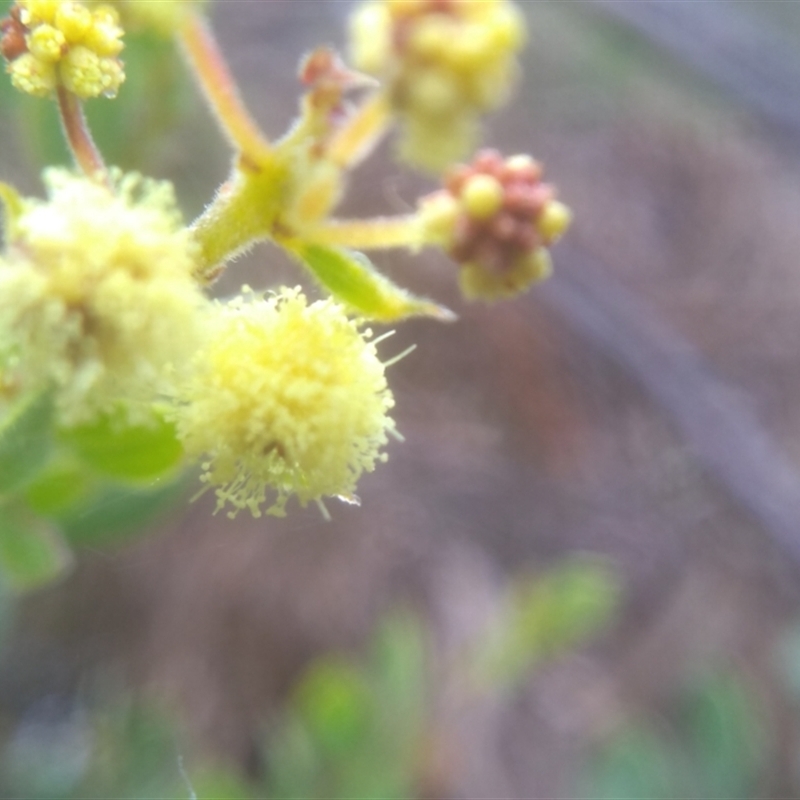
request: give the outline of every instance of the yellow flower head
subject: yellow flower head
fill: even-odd
[[[331,495],[351,499],[360,475],[385,458],[380,452],[395,424],[387,414],[394,404],[375,345],[367,341],[370,331],[363,332],[332,299],[309,304],[298,288],[261,299],[245,291],[245,296],[217,306],[210,344],[197,355],[194,376],[179,395],[175,413],[179,434],[189,455],[206,457],[203,480],[216,488],[219,509],[230,502],[234,514],[245,507],[259,517],[268,486],[278,494],[268,513],[283,516],[289,495],[296,494],[302,505]]]
[[[555,198],[555,187],[542,181],[542,166],[526,154],[504,158],[496,150],[479,151],[472,163],[454,166],[445,176],[444,189],[420,200],[419,216],[424,242],[442,247],[461,267],[460,284],[463,294],[470,299],[494,300],[512,296],[549,276],[552,270],[548,249],[564,234],[571,221],[571,211]]]
[[[0,257],[0,351],[4,351],[10,372],[24,390],[53,385],[61,424],[68,425],[85,421],[125,400],[135,417],[137,402],[149,403],[157,394],[170,392],[182,366],[188,363],[200,338],[202,311],[208,305],[191,276],[195,249],[176,209],[171,184],[148,181],[135,174],[117,178],[114,190],[62,170],[49,170],[44,174],[50,200],[26,200],[9,227],[9,243]]]
[[[118,57],[123,47],[121,39],[124,30],[119,26],[117,11],[106,5],[98,5],[91,10],[85,5],[74,0],[17,0],[8,17],[1,23],[3,34],[3,55],[9,62],[7,69],[16,88],[29,94],[47,97],[60,85],[82,98],[116,95],[125,77],[122,64]]]
[[[350,19],[350,52],[355,67],[384,81],[391,101],[402,121],[400,154],[411,163],[436,172],[466,154],[474,143],[480,114],[505,103],[516,73],[515,57],[525,38],[524,21],[509,0],[369,0],[358,8]]]

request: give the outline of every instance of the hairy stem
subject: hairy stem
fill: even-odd
[[[179,39],[188,62],[223,132],[235,149],[239,150],[246,159],[257,164],[269,157],[272,151],[271,145],[249,113],[241,98],[235,81],[210,27],[200,13],[188,12],[179,33]]]
[[[226,262],[245,250],[255,242],[273,237],[279,212],[283,209],[284,193],[288,171],[279,159],[272,158],[270,162],[264,161],[264,169],[254,172],[244,169],[238,170],[230,181],[222,186],[213,201],[192,225],[191,230],[199,249],[196,277],[201,283],[208,284],[217,278],[224,268]]]
[[[383,92],[378,92],[367,99],[353,114],[336,133],[330,145],[328,156],[331,161],[343,168],[354,166],[368,156],[388,130],[391,117],[389,104]]]
[[[59,111],[65,136],[76,163],[83,172],[90,178],[98,178],[107,182],[108,178],[107,169],[101,154],[94,142],[87,124],[80,99],[74,93],[59,85],[57,94]]]
[[[363,250],[405,247],[416,249],[424,245],[417,214],[392,217],[378,217],[366,219],[346,220],[331,219],[322,223],[307,232],[306,238],[314,243]]]

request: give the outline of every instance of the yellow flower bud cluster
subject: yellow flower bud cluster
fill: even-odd
[[[380,453],[395,425],[388,414],[394,403],[374,344],[368,341],[369,336],[332,299],[310,303],[297,288],[261,299],[245,289],[243,296],[216,307],[216,319],[209,324],[210,343],[197,354],[193,376],[178,396],[174,413],[179,435],[189,456],[205,457],[203,480],[216,488],[219,509],[230,503],[233,515],[245,507],[259,517],[268,486],[278,494],[267,513],[282,516],[290,493],[295,493],[302,505],[331,495],[355,502],[354,490],[359,476],[386,458]]]
[[[83,99],[100,96],[114,97],[125,78],[123,67],[118,57],[123,47],[122,34],[117,12],[109,5],[98,5],[91,10],[84,4],[70,0],[17,0],[5,25],[6,37],[20,43],[4,48],[3,53],[9,62],[7,69],[14,87],[33,96],[48,97],[60,84]]]
[[[465,155],[473,146],[477,132],[479,115],[505,102],[516,73],[515,57],[525,38],[524,22],[516,8],[507,0],[371,0],[355,10],[350,23],[350,53],[355,67],[384,81],[392,104],[402,120],[400,153],[409,162],[436,172]]]
[[[27,200],[9,223],[7,248],[0,255],[0,358],[23,391],[53,387],[61,425],[80,423],[126,402],[130,417],[145,416],[154,397],[173,391],[183,366],[189,362],[201,338],[203,312],[210,306],[192,278],[195,248],[176,208],[171,184],[148,181],[137,175],[117,176],[113,189],[62,170],[49,170],[44,174],[50,200]]]
[[[461,266],[460,285],[465,296],[490,300],[513,296],[533,283],[548,277],[552,270],[548,249],[566,230],[571,220],[571,211],[556,198],[554,187],[541,181],[542,166],[525,154],[504,159],[496,150],[480,151],[471,164],[453,167],[445,177],[445,189],[421,199],[419,213],[423,241],[443,248]]]

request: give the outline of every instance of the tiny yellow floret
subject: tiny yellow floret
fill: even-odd
[[[75,46],[70,49],[68,55],[62,60],[60,71],[63,84],[70,91],[85,99],[102,95],[111,96],[115,95],[124,78],[121,67],[116,60],[100,57],[95,52],[84,46]]]
[[[66,44],[66,39],[62,31],[52,26],[46,24],[42,24],[33,31],[28,38],[28,46],[30,53],[40,60],[50,62],[56,62],[62,57],[62,51]]]
[[[54,65],[50,62],[39,59],[31,53],[25,53],[13,61],[8,68],[13,86],[23,92],[38,97],[48,97],[53,91],[57,84],[57,77]]]
[[[50,200],[25,199],[0,260],[0,342],[10,374],[25,391],[53,387],[60,424],[67,425],[85,422],[126,402],[131,417],[144,416],[156,397],[170,393],[201,339],[203,312],[209,305],[192,278],[196,248],[177,211],[171,185],[146,180],[137,175],[116,176],[114,189],[58,169],[44,173]]]
[[[70,44],[81,43],[93,24],[93,17],[89,9],[79,3],[67,0],[59,5],[55,17],[55,25],[63,34]]]
[[[386,458],[381,451],[395,425],[388,414],[394,403],[374,344],[368,342],[369,335],[331,299],[309,303],[298,288],[262,298],[245,289],[244,296],[216,306],[215,322],[209,328],[210,342],[195,358],[193,378],[178,396],[174,419],[188,455],[205,458],[203,480],[217,489],[218,509],[230,504],[232,516],[245,507],[259,517],[269,488],[277,494],[267,513],[282,516],[289,496],[295,493],[302,505],[333,495],[352,500],[359,476]]]
[[[42,23],[53,23],[60,4],[64,0],[20,0],[18,4],[22,10],[22,22],[27,25]]]

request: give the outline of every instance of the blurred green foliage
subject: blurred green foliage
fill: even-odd
[[[35,517],[29,510],[18,505],[3,508],[2,524],[0,528],[0,568],[4,573],[8,586],[17,591],[26,591],[46,585],[63,573],[71,563],[71,554],[56,528],[43,519]]]
[[[120,702],[120,692],[105,693],[114,700],[64,701],[49,709],[46,698],[15,720],[0,719],[0,796],[71,798],[229,798],[406,798],[420,795],[429,758],[428,747],[438,734],[432,693],[451,683],[467,693],[463,702],[474,702],[497,685],[508,691],[528,678],[537,663],[578,646],[609,620],[609,597],[615,594],[615,581],[603,563],[585,559],[571,559],[538,576],[526,575],[513,582],[507,606],[497,623],[505,635],[497,641],[495,627],[485,632],[454,662],[437,651],[431,631],[421,616],[404,608],[386,615],[362,655],[332,651],[312,660],[290,691],[283,711],[265,728],[262,744],[264,770],[260,780],[247,779],[235,767],[219,765],[197,755],[183,762],[180,732],[170,715],[141,701]],[[514,653],[514,669],[482,674],[482,683],[471,682],[479,653]]]
[[[0,570],[8,584],[18,591],[35,589],[64,574],[72,561],[71,546],[112,546],[144,532],[151,522],[185,496],[185,483],[180,474],[182,451],[172,426],[156,418],[151,425],[130,425],[121,418],[103,418],[97,423],[64,431],[54,428],[50,400],[45,394],[22,398],[7,414],[0,436]]]
[[[268,738],[265,756],[268,769],[265,790],[272,797],[377,797],[396,798],[413,796],[419,757],[418,747],[425,729],[425,704],[428,686],[425,633],[420,619],[408,613],[396,613],[385,620],[373,642],[369,658],[363,664],[339,654],[326,655],[313,662],[295,687],[284,719]]]
[[[685,689],[675,702],[673,712],[660,720],[661,725],[646,721],[632,722],[624,726],[599,748],[589,760],[578,792],[579,796],[599,800],[647,800],[659,798],[712,798],[719,800],[755,797],[763,769],[766,741],[754,694],[743,680],[730,671],[706,676]]]
[[[619,583],[608,562],[598,558],[575,555],[558,568],[539,576],[527,574],[518,575],[510,582],[504,619],[493,627],[472,658],[477,679],[488,683],[515,685],[541,660],[556,657],[576,646],[587,637],[609,624],[617,610],[619,598]]]
[[[147,481],[167,473],[178,466],[183,454],[174,425],[156,416],[146,424],[127,424],[122,413],[114,415],[104,415],[89,423],[70,428],[62,433],[62,439],[72,447],[80,459],[96,471],[111,478],[127,481]]]
[[[45,467],[52,448],[52,405],[50,397],[46,394],[38,394],[22,398],[3,419],[0,429],[0,498],[10,495],[35,478]]]

